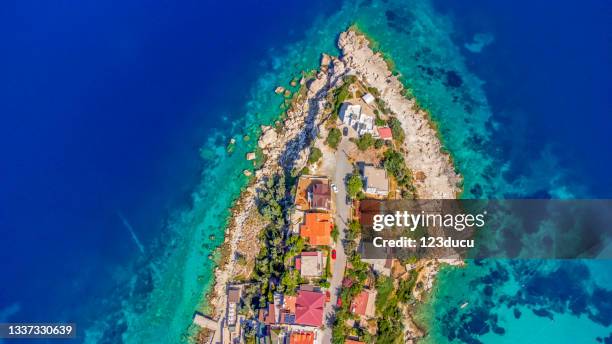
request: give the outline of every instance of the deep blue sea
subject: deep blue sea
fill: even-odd
[[[0,148],[2,155],[0,174],[0,321],[74,321],[83,330],[102,315],[91,311],[102,308],[102,296],[121,301],[116,283],[126,278],[116,276],[142,256],[150,253],[151,246],[164,229],[165,219],[178,208],[190,207],[190,196],[200,181],[200,174],[205,165],[198,150],[212,137],[231,130],[231,122],[243,116],[250,89],[262,73],[270,71],[270,50],[301,38],[316,16],[324,15],[338,6],[322,1],[297,4],[270,1],[240,3],[208,1],[83,1],[69,2],[9,1],[0,5],[0,36],[3,42],[0,57]],[[226,186],[222,184],[213,186],[221,193]]]
[[[440,125],[442,136],[465,178],[467,197],[537,197],[612,198],[612,105],[609,97],[612,83],[612,4],[606,1],[565,2],[497,1],[363,1],[358,4],[323,1],[291,2],[136,1],[138,0],[58,2],[11,1],[0,4],[0,153],[0,321],[76,321],[81,341],[89,328],[89,342],[139,342],[138,337],[150,339],[162,332],[168,336],[159,342],[179,342],[210,278],[213,264],[207,257],[220,241],[228,207],[243,185],[244,154],[255,141],[242,139],[244,134],[256,135],[259,124],[268,124],[280,111],[272,90],[280,83],[286,84],[302,70],[316,67],[320,52],[338,53],[333,46],[337,34],[355,21],[392,57],[407,84]],[[462,79],[456,90],[440,86],[452,70]],[[232,136],[242,145],[233,156],[226,155],[225,146]],[[611,280],[602,280],[599,286],[612,290]],[[481,337],[487,343],[499,342],[499,337]],[[607,264],[598,267],[603,275],[612,270]]]

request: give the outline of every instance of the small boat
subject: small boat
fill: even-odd
[[[469,303],[467,302],[463,303],[460,307],[462,309],[466,308],[467,307]]]

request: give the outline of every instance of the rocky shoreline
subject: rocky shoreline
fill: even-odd
[[[362,82],[378,90],[381,98],[400,121],[406,136],[403,148],[407,166],[414,174],[421,176],[415,180],[416,197],[424,199],[448,199],[458,197],[461,191],[461,176],[455,172],[451,157],[444,150],[427,112],[419,108],[414,99],[406,96],[407,92],[401,82],[392,72],[382,55],[373,51],[367,38],[354,30],[350,29],[339,36],[338,45],[343,55],[338,58],[323,54],[319,70],[310,78],[300,80],[301,88],[293,97],[285,117],[274,126],[263,126],[258,145],[266,159],[260,169],[256,171],[249,186],[242,193],[232,209],[232,216],[226,230],[222,253],[222,263],[216,268],[214,285],[207,297],[211,317],[219,318],[224,316],[227,284],[241,277],[248,278],[251,267],[248,262],[253,262],[260,248],[258,237],[260,231],[266,224],[258,214],[256,201],[257,191],[268,178],[279,172],[299,171],[306,166],[311,145],[315,141],[322,139],[320,134],[326,132],[324,124],[330,114],[326,107],[328,93],[340,86],[347,75],[354,75]],[[424,267],[418,277],[429,291],[441,263],[462,264],[461,260],[450,260],[445,262],[435,261],[420,262]],[[407,338],[419,338],[423,333],[410,319],[410,315],[406,314]],[[422,291],[416,297],[419,301],[423,299]]]

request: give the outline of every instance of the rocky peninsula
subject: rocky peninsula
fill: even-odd
[[[405,163],[412,175],[413,197],[424,199],[449,199],[458,197],[461,191],[461,176],[456,172],[451,158],[444,149],[429,114],[418,106],[415,99],[407,91],[382,54],[373,50],[367,37],[355,29],[351,28],[339,36],[338,45],[342,52],[340,58],[323,54],[319,69],[300,79],[300,89],[292,95],[287,112],[272,126],[262,126],[258,146],[264,158],[260,168],[251,177],[251,182],[234,205],[221,252],[221,262],[215,272],[214,286],[208,295],[209,315],[212,319],[223,319],[228,315],[226,305],[228,284],[248,281],[261,246],[260,233],[268,223],[258,212],[258,192],[273,176],[282,173],[295,175],[306,168],[319,173],[334,171],[334,152],[326,145],[325,140],[334,126],[335,117],[332,95],[347,82],[347,76],[357,81],[360,85],[376,93],[377,101],[386,111],[398,119],[406,136],[397,148],[403,155]],[[422,300],[427,290],[431,289],[440,263],[461,264],[460,260],[430,260],[416,262],[419,273],[415,281],[424,287],[412,291],[416,300]],[[413,340],[423,335],[422,331],[412,323],[408,307],[403,307],[405,340]],[[323,162],[318,164],[309,163],[310,151],[316,147],[321,151]],[[221,321],[214,335],[218,340],[227,331]]]

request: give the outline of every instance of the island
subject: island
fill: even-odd
[[[442,144],[434,122],[400,80],[389,59],[373,49],[371,40],[354,26],[339,35],[338,45],[342,54],[338,57],[323,54],[319,69],[304,74],[299,83],[299,91],[291,93],[281,86],[272,91],[287,99],[287,109],[273,126],[262,126],[257,151],[248,155],[247,159],[261,158],[258,170],[245,175],[252,180],[234,205],[224,243],[220,249],[222,258],[215,272],[214,286],[208,296],[207,314],[196,314],[193,321],[201,328],[194,341],[205,343],[368,343],[376,341],[409,343],[418,341],[426,332],[413,321],[414,305],[422,302],[430,289],[441,264],[462,265],[462,259],[415,259],[410,261],[366,259],[360,256],[357,245],[361,227],[354,215],[360,203],[372,199],[454,199],[461,194],[462,178]]]

